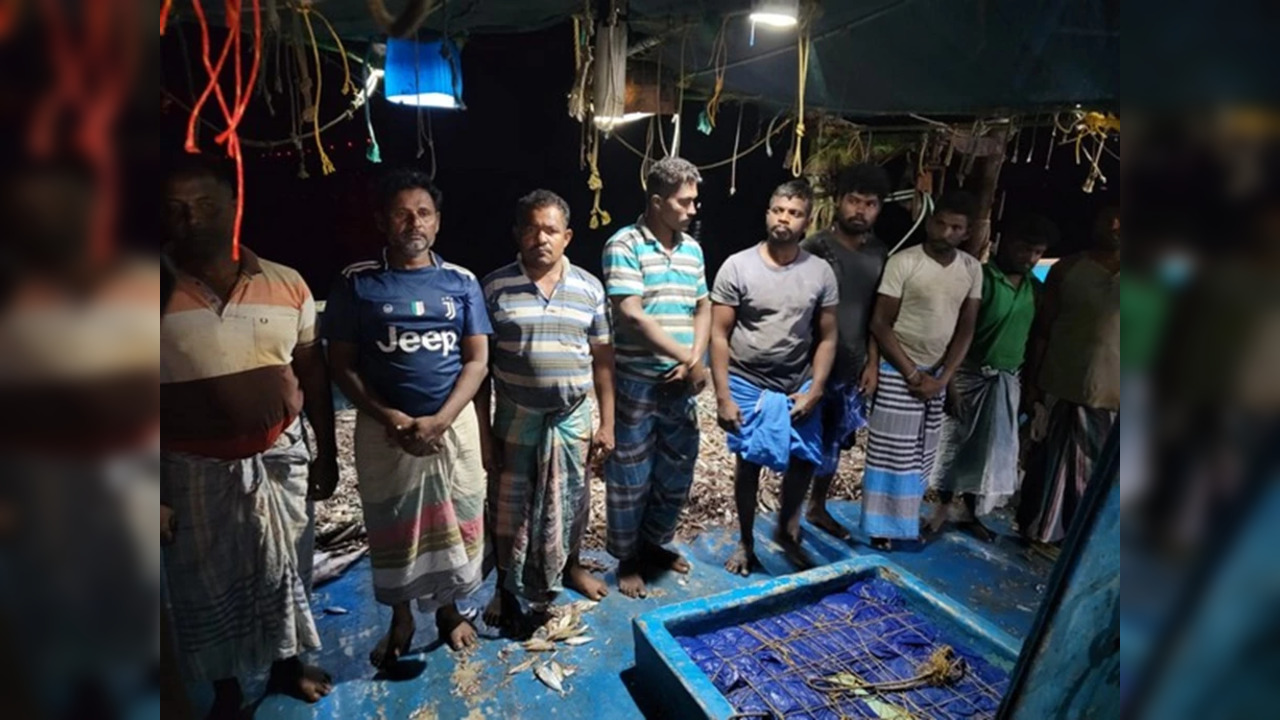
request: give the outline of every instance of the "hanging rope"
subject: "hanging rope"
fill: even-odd
[[[603,187],[603,181],[598,170],[598,153],[600,141],[600,134],[598,130],[592,133],[591,147],[588,155],[590,170],[590,176],[587,184],[589,189],[594,192],[594,201],[590,216],[589,227],[593,229],[608,225],[612,222],[609,213],[600,207],[601,196]]]
[[[371,163],[378,164],[382,162],[380,147],[372,121],[371,106],[368,96],[372,91],[374,74],[369,60],[373,45],[371,41],[367,46],[364,58],[365,72],[365,91],[364,114],[370,145],[366,153],[366,157]]]
[[[797,111],[794,141],[795,145],[791,163],[791,170],[793,177],[801,177],[803,170],[801,155],[803,138],[805,134],[804,113],[804,103],[810,52],[810,35],[807,25],[798,40],[798,68]]]
[[[742,118],[744,111],[743,103],[739,103],[739,111],[736,125],[733,154],[731,165],[731,173],[729,194],[731,198],[736,192],[736,166],[741,133]]]
[[[228,37],[216,66],[210,60],[209,25],[200,0],[191,0],[201,29],[202,47],[201,59],[209,78],[209,83],[192,109],[185,146],[187,152],[198,153],[196,130],[201,109],[211,94],[215,96],[227,125],[225,129],[215,137],[215,142],[225,146],[227,154],[234,162],[236,170],[237,193],[232,243],[232,259],[238,261],[240,256],[240,239],[244,210],[244,166],[238,128],[250,101],[261,63],[262,28],[260,0],[251,0],[254,30],[253,35],[252,58],[247,82],[243,81],[241,49],[242,21],[240,0],[226,0],[225,15]],[[220,85],[220,76],[228,55],[234,51],[234,101],[229,107]]]
[[[323,22],[335,43],[339,55],[342,61],[344,76],[342,95],[350,95],[356,92],[357,88],[351,78],[350,66],[347,53],[341,38],[327,18],[318,10],[307,6],[308,13],[313,14]]]
[[[695,166],[701,171],[714,169],[728,165],[767,144],[770,136],[766,136],[744,150],[728,158],[708,164]],[[624,148],[643,159],[645,154],[622,137],[620,133],[614,133],[609,137],[618,141]],[[780,124],[769,132],[775,135],[783,131],[791,122],[790,118]]]
[[[723,89],[728,55],[726,37],[726,30],[728,22],[728,16],[722,22],[721,26],[713,42],[710,60],[707,67],[715,67],[715,76],[713,92],[705,107],[705,113],[709,126],[714,129],[718,112],[718,107]]]
[[[172,9],[172,0],[163,0],[163,2],[160,10],[159,25],[159,32],[160,36],[164,36],[166,31],[167,21]]]
[[[298,10],[301,15],[312,45],[312,49],[315,66],[315,100],[312,115],[312,121],[316,147],[321,163],[322,175],[331,174],[337,170],[331,159],[325,151],[321,137],[321,131],[319,121],[319,111],[323,87],[323,81],[322,66],[317,43],[310,17],[312,10],[309,6],[302,6]]]

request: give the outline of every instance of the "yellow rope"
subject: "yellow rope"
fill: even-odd
[[[342,92],[345,96],[357,91],[357,88],[351,78],[350,66],[344,45],[339,35],[330,22],[319,10],[311,9],[310,12],[314,13],[325,25],[330,33],[336,44],[339,54],[341,58],[344,72],[344,82]]]
[[[319,51],[310,17],[311,10],[307,5],[298,9],[302,16],[312,44],[316,75],[315,80],[316,91],[315,96],[314,112],[312,113],[313,127],[316,146],[321,162],[321,168],[324,175],[332,174],[336,168],[324,149],[321,137],[321,130],[319,124],[319,110],[323,85],[322,68]]]
[[[594,192],[594,200],[589,223],[590,229],[594,229],[611,224],[611,218],[609,213],[600,207],[601,194],[604,185],[598,168],[599,130],[593,133],[592,147],[588,156],[591,173],[587,184],[589,189]]]
[[[727,44],[725,36],[728,18],[725,18],[713,42],[712,53],[709,64],[715,66],[715,77],[713,93],[706,105],[705,110],[709,126],[714,129],[718,113],[718,107],[723,89],[727,62]]]
[[[805,134],[804,111],[804,104],[807,74],[810,54],[810,36],[807,26],[798,40],[798,80],[797,103],[798,107],[795,130],[795,146],[791,164],[791,171],[794,177],[799,177],[803,174],[802,151],[802,140]]]

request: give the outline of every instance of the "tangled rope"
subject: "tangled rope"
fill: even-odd
[[[1107,180],[1100,167],[1101,157],[1106,149],[1106,143],[1111,132],[1120,132],[1120,121],[1113,114],[1090,111],[1077,110],[1070,113],[1068,122],[1064,125],[1059,118],[1059,113],[1054,115],[1054,135],[1062,135],[1059,144],[1074,144],[1074,157],[1077,165],[1082,164],[1082,153],[1089,166],[1089,171],[1082,186],[1082,192],[1092,193],[1097,183],[1106,184]],[[1085,145],[1086,140],[1092,140],[1094,145],[1092,154]]]
[[[828,676],[806,678],[805,683],[816,691],[831,694],[850,692],[857,694],[900,692],[924,687],[954,684],[964,676],[966,665],[963,659],[957,656],[951,646],[943,645],[933,651],[930,655],[917,669],[917,674],[909,678],[878,682],[868,682],[847,671]]]

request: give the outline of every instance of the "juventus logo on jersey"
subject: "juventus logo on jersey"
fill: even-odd
[[[456,319],[457,312],[454,297],[447,296],[442,299],[446,310],[446,319],[451,320]]]

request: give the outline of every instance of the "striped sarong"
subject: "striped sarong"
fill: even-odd
[[[571,553],[579,548],[589,515],[590,502],[587,460],[592,436],[591,406],[585,397],[568,409],[556,411],[538,411],[520,405],[498,393],[494,421],[494,435],[502,444],[503,469],[490,489],[491,525],[498,567],[506,572],[506,589],[535,602],[547,601],[563,590],[562,575]]]
[[[468,596],[482,581],[483,544],[483,516],[486,482],[481,458],[478,423],[473,406],[468,405],[444,434],[441,451],[425,457],[412,455],[388,438],[385,427],[368,415],[358,414],[355,432],[355,459],[365,523],[368,531],[375,600],[390,605],[417,599],[420,611],[426,612]]]
[[[927,401],[921,401],[910,394],[905,378],[889,362],[881,362],[878,386],[869,422],[869,438],[863,482],[861,528],[870,538],[917,539],[919,535],[919,513],[927,479],[931,475],[942,424],[945,391]]]
[[[690,394],[685,383],[667,385],[619,376],[616,380],[615,450],[605,465],[607,512],[607,551],[618,559],[630,559],[636,554],[640,538],[657,545],[667,544],[673,539],[680,512],[688,498],[699,448],[699,431],[696,419],[696,398]]]
[[[1020,399],[1020,385],[1017,373],[966,364],[957,369],[953,383],[959,395],[959,418],[945,418],[932,482],[941,490],[956,493],[970,493],[978,496],[975,508],[977,515],[984,515],[1005,503],[1018,488],[1018,410]]]
[[[821,477],[833,476],[837,473],[841,451],[853,448],[858,431],[867,425],[865,400],[855,381],[830,385],[824,396],[821,412],[823,431],[823,444],[821,461],[816,469],[816,476]]]
[[[177,525],[173,543],[163,547],[168,596],[184,676],[193,681],[210,681],[254,674],[272,663],[321,646],[305,591],[309,581],[300,568],[300,554],[310,555],[311,547],[300,547],[308,522],[307,483],[309,456],[301,421],[296,419],[266,452],[239,460],[220,460],[173,452],[162,454],[162,502],[174,509]]]
[[[1093,466],[1117,416],[1115,411],[1092,408],[1051,397],[1049,404],[1049,420],[1045,439],[1035,447],[1029,460],[1017,517],[1021,533],[1028,539],[1048,543],[1063,540],[1093,474]]]

